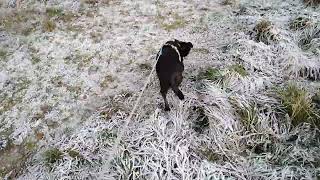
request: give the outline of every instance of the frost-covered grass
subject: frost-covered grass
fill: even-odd
[[[320,1],[318,0],[303,0],[304,3],[308,6],[315,6],[313,7],[318,6],[320,5]]]
[[[0,178],[9,179],[200,179],[318,179],[320,172],[320,134],[319,130],[320,84],[320,72],[318,20],[320,16],[317,6],[307,7],[302,0],[287,1],[265,0],[249,1],[245,0],[177,1],[84,0],[78,1],[22,1],[14,9],[15,1],[5,0],[0,5]],[[184,79],[181,88],[187,99],[181,102],[170,92],[167,99],[172,107],[170,112],[164,112],[157,79],[155,74],[143,95],[142,100],[126,130],[124,124],[155,61],[155,56],[163,43],[172,38],[193,42],[194,48],[185,61]],[[113,149],[120,132],[124,132],[117,149]]]
[[[318,55],[320,55],[320,23],[316,24],[313,25],[313,26],[304,29],[300,36],[299,42],[299,46],[304,50],[309,50],[313,52]]]
[[[310,18],[306,17],[299,17],[292,19],[289,24],[290,29],[297,30],[302,30],[312,25],[313,23]]]
[[[280,97],[281,95],[282,102],[288,112],[289,116],[290,116],[292,121],[291,123],[296,126],[304,122],[307,122],[313,125],[317,126],[320,124],[319,120],[320,114],[318,114],[317,109],[316,111],[315,105],[312,101],[311,95],[309,95],[307,91],[292,84],[291,84],[286,87],[280,90],[279,91]]]
[[[278,33],[276,28],[270,21],[266,20],[261,20],[261,21],[257,23],[253,30],[255,38],[254,36],[254,39],[258,42],[262,42],[268,45],[269,44],[274,41],[277,41],[278,39]]]

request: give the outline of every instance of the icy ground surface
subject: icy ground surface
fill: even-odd
[[[292,81],[306,87],[311,94],[319,89],[319,80],[312,81],[300,76],[300,70],[305,69],[304,73],[320,77],[319,40],[313,51],[304,51],[297,44],[301,32],[289,30],[289,20],[300,15],[305,15],[316,21],[320,19],[320,9],[307,8],[298,0],[278,0],[236,1],[227,6],[219,0],[188,0],[166,1],[144,0],[83,0],[50,0],[43,2],[31,0],[24,0],[14,9],[11,1],[2,0],[0,12],[1,21],[0,32],[0,178],[15,177],[19,179],[205,179],[316,179],[320,172],[320,153],[319,132],[306,124],[293,128],[287,115],[280,112],[280,101],[272,90]],[[181,89],[187,98],[182,103],[170,92],[168,98],[171,108],[171,112],[164,112],[157,79],[155,73],[127,130],[122,127],[155,61],[155,56],[163,43],[173,38],[193,42],[194,48],[185,60],[185,73]],[[279,41],[267,45],[253,39],[250,32],[261,19],[269,19],[273,24]],[[255,104],[256,123],[248,128],[242,121],[235,107],[250,107]],[[224,78],[216,80],[194,80],[197,75],[208,67],[217,68],[224,72]],[[111,164],[106,163],[118,132],[126,130]],[[241,63],[246,72],[245,76],[232,71],[233,64]],[[209,121],[205,127],[195,128],[200,115]]]

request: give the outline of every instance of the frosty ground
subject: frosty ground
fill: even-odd
[[[320,143],[319,124],[320,80],[320,7],[307,6],[300,0],[269,1],[193,0],[163,1],[145,0],[89,0],[77,1],[73,0],[23,1],[19,4],[4,0],[0,4],[0,178],[33,179],[316,179],[320,177]],[[168,99],[171,106],[171,112],[164,112],[157,79],[155,73],[143,96],[142,100],[127,129],[123,129],[125,122],[155,62],[155,56],[163,44],[172,38],[193,42],[194,48],[185,60],[184,78],[181,89],[187,98],[182,102],[170,92]],[[124,134],[116,150],[116,154],[110,157],[117,135],[123,130]]]

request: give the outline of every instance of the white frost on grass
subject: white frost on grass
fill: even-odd
[[[47,4],[37,1],[22,2],[22,7],[40,10],[40,20],[47,8],[61,8],[63,12],[71,12],[76,14],[71,20],[60,21],[58,17],[51,18],[56,24],[56,28],[51,32],[46,32],[39,26],[30,35],[24,36],[14,29],[6,30],[1,29],[1,48],[7,52],[5,59],[0,61],[0,99],[5,101],[5,109],[0,115],[0,145],[10,147],[11,141],[18,146],[31,145],[31,154],[20,174],[12,175],[22,179],[275,179],[300,178],[311,179],[319,175],[320,150],[319,145],[319,130],[311,128],[307,123],[293,128],[272,88],[284,85],[289,80],[304,84],[313,93],[319,85],[318,80],[311,83],[305,79],[311,75],[301,75],[299,70],[307,68],[306,73],[318,75],[320,65],[318,56],[311,51],[305,51],[300,48],[296,39],[300,33],[289,31],[285,22],[300,13],[303,5],[300,1],[241,1],[236,6],[222,5],[220,1],[125,1],[110,0],[91,4],[85,3],[95,1],[48,1]],[[156,75],[144,93],[143,99],[128,128],[123,130],[123,125],[154,62],[155,55],[163,43],[172,38],[193,42],[194,48],[185,61],[185,77],[181,88],[187,98],[182,103],[169,91],[168,100],[172,107],[170,112],[164,113]],[[279,40],[268,45],[254,40],[249,33],[260,19],[269,19],[279,30]],[[217,80],[203,80],[197,83],[189,80],[206,67],[218,68],[223,75]],[[119,131],[125,131],[116,154],[109,167],[106,161]],[[209,122],[203,127],[204,131],[200,133],[193,128],[198,116],[204,116]],[[56,148],[63,154],[51,162],[47,162],[46,152]],[[302,10],[316,17],[320,14],[310,8]],[[202,114],[193,109],[203,110]],[[1,11],[3,15],[10,11]],[[317,48],[316,42],[311,46]]]

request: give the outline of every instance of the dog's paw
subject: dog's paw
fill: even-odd
[[[180,92],[179,94],[178,92],[178,97],[180,100],[184,100],[184,96],[182,92]]]
[[[171,110],[170,107],[165,107],[164,110],[166,111],[170,111]]]
[[[165,105],[165,103],[161,103],[163,102],[160,103],[157,105],[159,109],[164,109],[166,111],[170,111],[169,103],[168,105]]]

